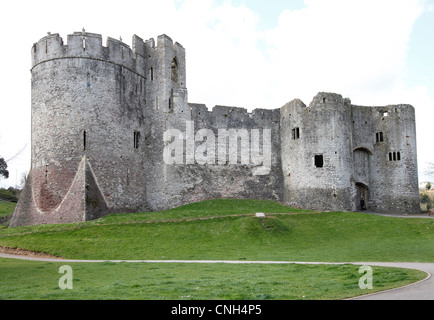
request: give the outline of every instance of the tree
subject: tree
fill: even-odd
[[[426,190],[430,190],[432,187],[431,183],[429,181],[426,185]]]
[[[0,176],[2,176],[7,179],[8,179],[9,175],[9,171],[7,169],[7,165],[6,161],[2,158],[0,158]]]

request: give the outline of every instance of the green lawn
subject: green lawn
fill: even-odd
[[[34,226],[4,229],[0,230],[0,245],[45,252],[67,258],[80,259],[187,260],[268,260],[342,262],[371,261],[383,261],[434,262],[434,220],[385,217],[360,213],[329,212],[321,213],[298,210],[274,202],[254,200],[215,200],[201,202],[162,212],[112,215],[94,221],[74,224]],[[57,271],[61,263],[46,263],[1,259],[0,264],[0,299],[29,299],[33,293],[35,299],[227,299],[338,299],[366,293],[358,287],[358,266],[266,265],[137,264],[115,263],[72,264],[74,271],[74,290],[68,291],[58,289],[57,282],[60,276]],[[416,271],[376,267],[374,274],[374,291],[394,287],[424,278],[426,274]],[[255,218],[254,212],[266,212],[266,218]]]
[[[201,264],[128,263],[55,263],[0,259],[0,299],[5,300],[19,299],[56,300],[140,299],[153,300],[254,300],[319,300],[342,299],[404,285],[425,278],[425,274],[419,271],[402,269],[373,267],[373,290],[362,290],[359,286],[359,266],[349,265],[302,265],[288,264],[267,265]],[[59,281],[63,274],[59,272],[59,267],[66,264],[72,268],[72,289],[60,290]]]
[[[271,260],[342,262],[365,261],[391,261],[434,262],[434,220],[385,217],[360,213],[345,213],[341,212],[319,213],[277,214],[269,215],[265,218],[257,218],[251,215],[239,216],[228,216],[235,214],[258,212],[249,200],[219,200],[219,206],[212,208],[213,201],[193,204],[165,212],[118,215],[109,216],[93,222],[53,226],[41,226],[0,230],[0,245],[45,252],[66,258],[83,259],[182,259]],[[266,206],[268,202],[259,202],[262,212],[291,212],[295,210],[272,202],[269,211]],[[199,220],[198,217],[211,217],[219,216],[219,218]],[[194,220],[177,220],[182,218]]]

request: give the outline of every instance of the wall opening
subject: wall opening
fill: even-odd
[[[401,161],[401,156],[400,152],[389,152],[389,161]]]
[[[377,132],[376,135],[376,141],[377,143],[382,142],[384,141],[383,132]]]
[[[151,67],[149,73],[150,73],[149,76],[151,81],[155,80],[154,79],[154,72],[153,67]]]
[[[176,57],[172,59],[171,66],[171,79],[176,82],[178,81],[178,63]]]
[[[140,132],[138,131],[134,131],[134,149],[139,149],[140,136]]]
[[[369,190],[368,186],[362,183],[358,182],[356,184],[356,191],[357,189],[356,196],[356,206],[357,210],[361,210],[364,211],[368,209],[369,194]]]
[[[315,155],[314,159],[314,163],[317,168],[322,168],[324,164],[324,162],[323,155]]]
[[[297,126],[296,128],[292,129],[292,139],[295,140],[300,138],[300,130]]]
[[[84,129],[83,134],[83,151],[86,151],[87,145],[87,133]]]

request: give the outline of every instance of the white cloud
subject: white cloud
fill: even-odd
[[[274,66],[279,66],[283,69],[277,83],[290,88],[304,98],[319,91],[330,91],[353,96],[363,97],[363,101],[369,101],[367,97],[392,88],[399,79],[399,75],[405,62],[407,43],[414,21],[421,13],[422,7],[413,1],[388,1],[308,0],[306,8],[295,11],[284,11],[279,20],[279,27],[268,32],[267,38],[273,49],[271,53]],[[282,92],[283,88],[277,89]]]

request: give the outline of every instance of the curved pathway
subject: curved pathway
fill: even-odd
[[[350,264],[359,265],[394,267],[420,270],[427,273],[427,277],[423,280],[413,284],[403,287],[366,295],[353,298],[350,300],[434,300],[434,277],[430,276],[434,273],[434,263],[416,263],[394,262],[349,262]],[[344,262],[339,263],[323,262],[306,262],[284,261],[243,261],[221,260],[88,260],[68,259],[49,257],[29,256],[24,254],[0,253],[0,257],[27,260],[52,262],[87,263],[114,262],[147,263],[217,263],[240,264],[327,264],[331,265],[348,264]],[[375,286],[375,277],[374,284]]]

